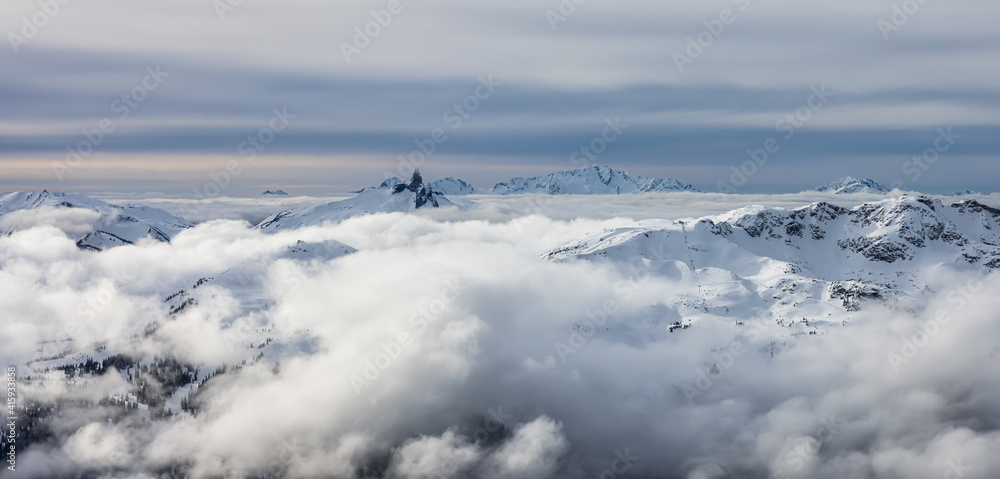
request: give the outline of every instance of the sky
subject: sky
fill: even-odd
[[[707,191],[717,191],[719,183],[738,184],[739,193],[797,192],[848,174],[933,194],[968,189],[991,193],[1000,174],[1000,90],[998,86],[1000,34],[994,23],[1000,6],[992,0],[859,0],[808,2],[786,0],[634,1],[508,0],[504,2],[256,0],[126,2],[122,1],[12,0],[0,4],[0,66],[0,191],[47,189],[87,192],[157,193],[196,198],[208,184],[219,185],[226,196],[248,196],[273,187],[304,195],[341,193],[379,182],[415,166],[429,179],[455,175],[483,188],[515,176],[531,176],[600,163],[641,175],[675,178]]]

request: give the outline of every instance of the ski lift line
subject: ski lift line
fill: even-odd
[[[706,299],[703,291],[701,281],[694,260],[693,254],[691,253],[691,249],[686,228],[686,223],[683,221],[678,221],[682,229],[683,239],[688,257],[689,265],[691,269],[694,280],[697,286],[699,296],[701,297],[702,304],[702,308],[705,312],[709,312]]]

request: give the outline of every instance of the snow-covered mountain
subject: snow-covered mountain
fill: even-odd
[[[284,211],[271,216],[256,226],[266,232],[274,232],[321,224],[325,222],[338,222],[355,215],[384,212],[411,212],[417,209],[456,205],[441,193],[424,184],[419,171],[415,171],[409,183],[400,183],[388,188],[365,189],[353,198],[321,205]]]
[[[399,184],[404,183],[402,179],[398,177],[390,177],[382,182],[379,186],[370,186],[358,190],[349,192],[357,194],[372,190],[385,189],[390,189],[394,187]]]
[[[631,175],[625,172],[613,169],[607,166],[595,166],[576,170],[558,172],[547,175],[529,178],[518,177],[496,184],[491,191],[497,194],[541,193],[546,194],[621,194],[651,192],[664,192],[681,191],[698,192],[692,186],[673,179],[664,179]]]
[[[0,233],[8,233],[43,222],[50,215],[70,214],[75,216],[84,223],[81,228],[63,228],[66,232],[77,240],[77,246],[86,250],[100,251],[112,247],[133,243],[147,236],[163,242],[169,242],[177,233],[195,225],[186,219],[175,216],[163,210],[140,205],[116,205],[93,199],[81,194],[69,194],[44,190],[40,192],[16,192],[0,196]],[[57,226],[77,223],[70,220],[53,223]]]
[[[573,258],[609,262],[625,268],[643,267],[676,282],[668,294],[680,317],[690,318],[705,315],[724,316],[729,310],[769,315],[784,327],[804,320],[808,330],[823,320],[861,309],[865,300],[882,300],[894,307],[917,308],[929,276],[946,270],[987,272],[1000,269],[1000,211],[971,199],[950,204],[922,196],[905,196],[862,205],[851,209],[820,202],[796,210],[751,206],[717,216],[686,222],[681,221],[607,230],[589,234],[544,255],[546,259],[561,261]]]
[[[288,196],[288,193],[282,190],[278,189],[279,190],[267,190],[260,195],[265,196]]]
[[[836,194],[870,193],[875,194],[887,194],[892,190],[878,182],[869,178],[861,179],[854,178],[850,176],[846,176],[825,185],[817,187],[815,191],[826,192],[832,192]]]
[[[964,196],[977,195],[981,195],[981,193],[970,189],[965,189],[967,190],[957,190],[952,192],[950,196]]]
[[[475,188],[466,181],[452,177],[448,177],[427,183],[427,187],[436,192],[446,195],[468,195],[476,192]],[[360,193],[372,190],[383,189],[390,189],[404,182],[403,180],[397,177],[390,177],[382,182],[379,186],[374,186],[366,187],[360,190],[354,191],[351,193]]]
[[[428,186],[432,189],[446,195],[468,195],[476,192],[475,188],[470,184],[463,180],[452,177],[449,177],[437,180],[429,183]]]
[[[231,317],[224,320],[231,321],[245,314],[267,310],[275,303],[274,292],[267,287],[267,271],[275,260],[284,259],[306,263],[313,262],[327,262],[340,257],[356,253],[357,249],[343,243],[333,240],[310,242],[300,240],[274,255],[264,255],[219,273],[205,273],[202,277],[180,285],[166,296],[164,301],[168,306],[170,314],[176,314],[189,308],[201,304],[208,306],[214,301],[219,302],[215,296],[217,292],[210,287],[218,287],[242,293],[236,299],[240,307],[231,311]],[[221,301],[230,301],[227,297]]]

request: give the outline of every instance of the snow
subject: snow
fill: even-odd
[[[850,176],[846,176],[825,185],[817,187],[815,191],[826,192],[833,192],[837,194],[848,194],[863,193],[886,194],[890,192],[890,189],[878,182],[869,178],[861,179],[857,179]]]
[[[448,177],[443,179],[437,180],[429,183],[428,187],[433,190],[441,193],[445,195],[469,195],[477,192],[475,188],[470,184],[460,179],[452,177]]]
[[[390,189],[399,184],[405,183],[402,179],[398,177],[390,177],[382,182],[379,186],[374,186],[366,187],[356,191],[350,192],[355,194],[360,193],[372,190],[383,189]]]
[[[685,191],[698,192],[692,186],[673,179],[664,179],[630,175],[625,172],[613,169],[607,166],[594,166],[589,168],[553,173],[548,175],[530,178],[516,177],[506,182],[497,183],[491,191],[496,194],[542,193],[547,194],[621,194],[651,192]]]
[[[571,266],[533,261],[542,270],[557,270],[585,283],[605,273],[616,281],[615,290],[627,314],[609,315],[608,326],[600,330],[595,343],[612,346],[616,358],[626,357],[630,350],[687,347],[709,338],[722,340],[754,330],[763,332],[771,352],[795,347],[799,336],[828,333],[853,321],[883,320],[882,306],[925,305],[927,277],[948,269],[980,274],[1000,267],[1000,210],[966,198],[903,196],[860,204],[866,197],[839,198],[817,194],[785,208],[751,205],[696,219],[650,219],[637,222],[626,218],[583,224],[533,244],[526,236],[512,236],[512,241],[532,245],[517,254],[536,254],[588,229],[597,229],[542,255],[545,262],[587,262]],[[163,291],[142,291],[157,311],[190,304],[173,318],[151,317],[165,324],[193,319],[219,325],[229,351],[196,364],[199,382],[223,363],[231,367],[261,362],[240,379],[260,377],[282,381],[303,357],[325,353],[323,337],[304,328],[317,326],[339,332],[354,324],[331,313],[328,323],[300,323],[297,317],[310,307],[320,310],[341,300],[328,292],[359,276],[347,274],[322,288],[300,290],[294,294],[317,299],[303,308],[282,306],[275,284],[286,280],[286,271],[302,270],[304,285],[313,274],[334,270],[357,271],[344,266],[361,263],[376,275],[387,275],[367,253],[340,260],[358,250],[336,240],[300,241],[294,228],[376,211],[410,212],[451,203],[442,194],[416,177],[392,187],[367,191],[350,200],[297,210],[273,218],[282,234],[267,237],[268,250],[183,280],[165,278],[154,287],[175,286]],[[46,368],[106,358],[123,347],[146,348],[156,340],[128,347],[121,338],[108,338],[112,347],[97,350],[64,340],[39,345],[36,357],[49,357],[24,365],[33,374]],[[583,207],[631,199],[662,202],[662,198],[681,194],[684,214],[693,214],[687,193],[590,199]],[[165,409],[181,415],[180,401],[199,386],[192,382],[166,394]],[[453,225],[463,235],[478,225],[468,218]],[[150,422],[149,405],[140,403],[136,416]],[[819,198],[832,201],[842,198],[851,209],[820,201],[800,207]],[[593,327],[582,313],[573,329]],[[73,388],[85,388],[92,377],[74,379]],[[391,315],[371,315],[377,329]],[[370,250],[360,233],[349,241]],[[476,269],[496,278],[503,270]],[[335,354],[353,355],[351,348],[340,347]],[[207,416],[174,418],[178,424]],[[666,368],[678,367],[669,361],[652,361]],[[332,382],[327,369],[322,370],[323,383]],[[465,209],[438,212],[463,216]],[[226,376],[212,384],[229,385]],[[493,197],[495,202],[510,201],[510,197]],[[533,312],[525,311],[523,318],[534,320]],[[738,203],[708,211],[724,211]],[[537,294],[549,295],[543,284]],[[578,320],[568,314],[566,323]],[[148,354],[140,364],[150,364]]]
[[[420,208],[444,207],[457,205],[442,194],[423,184],[419,171],[416,170],[410,182],[397,184],[391,188],[365,189],[353,198],[316,206],[284,211],[271,216],[256,226],[266,232],[272,233],[278,231],[297,229],[306,226],[314,226],[329,222],[334,223],[359,215],[384,212],[412,212]]]
[[[987,273],[1000,267],[1000,211],[970,199],[945,206],[941,201],[921,196],[903,196],[846,209],[822,202],[794,210],[753,206],[693,221],[676,221],[665,225],[618,228],[591,233],[542,256],[551,261],[584,260],[606,262],[627,269],[641,265],[675,283],[663,291],[674,310],[686,318],[721,317],[726,310],[768,315],[783,326],[804,320],[812,325],[823,324],[820,318],[839,317],[862,308],[870,299],[893,300],[919,304],[928,280],[941,270]],[[700,313],[691,304],[704,304]]]
[[[142,238],[149,237],[167,243],[179,232],[194,226],[191,222],[160,209],[139,205],[115,205],[94,199],[81,194],[43,191],[39,192],[17,192],[0,196],[0,233],[8,233],[43,222],[47,216],[66,213],[83,218],[92,218],[85,230],[63,228],[68,234],[78,240],[77,245],[82,249],[98,251],[135,242]]]
[[[181,401],[192,391],[196,392],[198,388],[198,383],[190,383],[177,389],[165,402],[164,407],[172,413],[177,414],[182,412]]]

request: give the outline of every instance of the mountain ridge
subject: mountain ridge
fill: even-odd
[[[503,194],[540,193],[553,195],[564,194],[623,194],[653,192],[668,192],[677,191],[700,192],[691,185],[682,183],[674,179],[637,176],[633,176],[624,171],[616,170],[604,165],[596,165],[591,167],[557,172],[545,175],[528,178],[516,177],[504,182],[497,183],[490,191],[495,194]]]
[[[858,179],[850,176],[846,176],[815,188],[815,191],[826,192],[831,192],[835,194],[848,194],[863,193],[888,194],[892,190],[884,185],[872,179],[868,178]]]
[[[364,189],[353,198],[321,205],[282,211],[267,218],[255,227],[266,232],[272,232],[317,225],[327,222],[338,222],[353,216],[372,213],[389,212],[410,212],[423,208],[435,208],[445,206],[456,206],[445,195],[424,184],[420,171],[415,170],[409,183],[402,182],[394,184],[390,187]],[[391,179],[382,183],[387,186]]]
[[[96,251],[133,243],[148,236],[160,241],[169,243],[176,234],[185,229],[191,228],[195,225],[186,219],[171,214],[161,209],[140,205],[115,205],[91,198],[82,194],[71,194],[55,191],[44,190],[40,192],[15,192],[0,196],[0,219],[4,219],[6,223],[15,223],[21,219],[28,220],[26,212],[31,211],[39,212],[46,208],[71,210],[76,209],[96,212],[100,217],[92,223],[93,230],[81,235],[67,231],[75,240],[80,249]],[[17,225],[7,228],[2,232],[10,233],[18,229]]]
[[[906,305],[919,302],[930,278],[946,271],[990,273],[1000,271],[1000,210],[969,199],[948,204],[925,196],[905,196],[846,208],[823,201],[792,210],[760,206],[750,206],[691,221],[678,221],[650,226],[640,225],[592,232],[541,256],[548,261],[584,260],[605,262],[634,269],[635,265],[665,265],[678,279],[678,291],[697,289],[701,292],[715,290],[706,301],[716,304],[742,303],[745,308],[764,310],[778,319],[808,311],[832,313],[831,306],[848,312],[860,310],[869,301]]]

